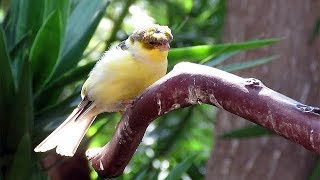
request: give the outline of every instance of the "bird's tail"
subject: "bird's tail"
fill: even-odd
[[[95,107],[94,103],[86,98],[84,98],[77,108],[73,110],[73,111],[69,117],[55,130],[45,139],[33,150],[36,152],[44,152],[57,147],[56,150],[57,153],[66,156],[73,156],[86,132],[96,117],[97,113],[95,113]]]

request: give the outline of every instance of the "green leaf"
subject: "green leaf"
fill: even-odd
[[[210,56],[216,57],[222,54],[228,53],[230,52],[247,50],[256,48],[272,44],[279,42],[279,39],[267,39],[265,40],[257,40],[245,42],[235,43],[230,43],[214,45],[203,45],[190,47],[180,48],[173,48],[169,53],[168,59],[169,61],[169,66],[171,67],[176,64],[182,61],[185,61],[198,62]]]
[[[31,39],[33,40],[35,37],[39,29],[43,23],[44,19],[43,17],[45,4],[44,0],[25,0],[23,1],[27,1],[27,6],[22,6],[22,8],[26,9],[27,13],[27,18],[26,16],[27,21],[25,22],[20,22],[26,24],[22,24],[26,27],[26,30],[22,32],[24,34],[29,31],[33,34],[32,35]]]
[[[308,180],[319,180],[320,178],[320,161],[319,156],[315,164],[309,177]]]
[[[235,52],[231,52],[223,54],[217,57],[212,59],[210,56],[207,60],[207,58],[201,61],[201,63],[205,63],[205,65],[210,66],[212,67],[217,65],[229,59],[240,52],[241,51],[233,51]]]
[[[179,3],[180,7],[182,7],[184,11],[185,14],[191,13],[189,12],[192,10],[193,2],[192,0],[177,0],[179,1],[175,1],[175,3]]]
[[[55,11],[59,11],[60,15],[61,28],[61,32],[64,32],[66,24],[67,24],[67,20],[69,15],[70,7],[70,1],[68,0],[45,0],[45,4],[44,17],[46,18],[50,15]]]
[[[12,98],[14,94],[15,90],[13,76],[11,69],[10,59],[8,53],[8,51],[4,34],[2,27],[0,27],[0,78],[0,120],[0,125],[1,129],[0,134],[0,152],[2,152],[2,148],[4,148],[5,147],[3,137],[4,139],[7,135],[8,124],[10,121],[9,112],[12,110],[10,110],[12,103]]]
[[[147,169],[145,169],[140,172],[139,173],[135,179],[136,180],[145,180],[146,178],[147,173]]]
[[[224,139],[241,138],[259,137],[260,136],[268,135],[273,134],[269,130],[261,126],[257,125],[251,125],[238,129],[233,130],[229,132],[222,134],[224,135],[219,136]]]
[[[109,1],[105,0],[81,0],[75,8],[71,14],[68,20],[68,24],[67,24],[65,37],[62,46],[62,51],[60,51],[60,57],[56,65],[53,73],[51,76],[51,81],[56,79],[72,68],[76,66],[82,55],[82,54],[86,47],[96,28],[104,13]]]
[[[43,98],[56,89],[64,87],[70,84],[78,81],[83,79],[87,77],[89,73],[94,66],[96,62],[91,62],[83,66],[72,69],[72,70],[56,80],[52,82],[52,83],[45,87],[41,93],[36,95],[36,99]]]
[[[7,179],[14,180],[22,180],[29,179],[31,174],[31,165],[33,161],[32,162],[31,153],[31,139],[29,134],[27,133],[25,133],[21,138],[17,147],[17,150],[15,154],[14,155],[13,161],[8,174]]]
[[[3,29],[0,26],[0,65],[1,63],[0,70],[0,89],[1,93],[0,96],[4,97],[3,98],[10,97],[15,90],[14,87],[12,71],[11,72],[12,68],[10,62],[11,62],[8,52],[6,41],[4,35]]]
[[[318,18],[315,23],[314,27],[309,39],[309,43],[311,43],[315,40],[318,35],[319,37],[320,31],[320,18]]]
[[[11,0],[10,2],[10,6],[9,11],[5,19],[4,23],[5,31],[7,36],[7,40],[9,49],[13,49],[12,48],[23,36],[29,32],[31,32],[29,42],[32,42],[33,39],[38,30],[42,23],[44,5],[44,1],[42,0]]]
[[[187,158],[183,161],[174,167],[170,172],[166,179],[169,180],[177,180],[182,178],[180,177],[184,174],[183,173],[187,172],[187,171],[191,166],[197,155],[195,154]]]
[[[11,0],[8,12],[4,20],[3,25],[5,31],[7,44],[8,45],[8,49],[12,49],[13,47],[25,33],[21,32],[26,32],[22,23],[26,22],[27,13],[26,8],[22,8],[22,7],[26,7],[27,1],[13,0]]]
[[[14,104],[11,114],[12,118],[9,123],[8,132],[8,136],[6,136],[10,138],[10,141],[7,141],[7,147],[11,150],[15,150],[21,138],[24,134],[30,130],[33,125],[33,108],[32,91],[32,87],[31,85],[32,79],[29,61],[25,59],[21,59],[22,63],[22,67],[18,79],[18,89],[16,94],[11,100]]]
[[[160,157],[164,155],[168,155],[169,152],[173,150],[180,140],[184,133],[188,132],[187,126],[190,125],[192,117],[191,116],[195,108],[195,106],[190,106],[192,107],[182,109],[178,109],[175,113],[171,115],[170,113],[165,116],[164,116],[160,118],[164,118],[159,123],[156,129],[152,131],[152,134],[156,135],[165,134],[167,134],[163,136],[159,136],[159,138],[157,141],[157,145],[155,149],[155,157]],[[174,126],[172,126],[172,119],[174,116],[175,122]],[[170,132],[171,133],[167,133],[166,128],[171,127]],[[167,120],[171,118],[171,121]]]
[[[12,57],[16,57],[18,53],[19,52],[27,45],[29,37],[31,33],[27,32],[29,33],[24,34],[21,38],[22,39],[17,40],[16,44],[11,48],[13,49],[9,49],[9,53]]]
[[[264,64],[268,62],[278,58],[280,56],[271,56],[269,57],[261,58],[253,60],[251,60],[247,62],[236,63],[219,67],[218,68],[228,72],[230,72],[245,69],[252,67],[253,67]]]
[[[64,100],[41,111],[36,113],[35,116],[35,133],[36,135],[41,134],[43,134],[43,132],[50,132],[63,122],[66,118],[79,103],[81,98],[80,97],[80,92],[76,90],[73,94]]]
[[[65,31],[66,29],[67,21],[69,16],[70,8],[70,0],[45,0],[45,4],[44,17],[45,19],[55,11],[58,11],[60,16],[60,39],[62,45],[62,41],[64,38]]]
[[[34,77],[33,84],[34,82],[34,87],[36,91],[40,88],[51,73],[58,58],[59,51],[60,47],[60,39],[61,35],[60,20],[59,12],[55,10],[48,18],[44,23],[38,32],[38,33],[32,46],[30,54],[30,62],[32,70]]]

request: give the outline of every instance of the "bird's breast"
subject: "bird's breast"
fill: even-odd
[[[135,59],[131,56],[127,55],[117,60],[112,60],[104,62],[99,62],[91,73],[88,80],[87,86],[87,92],[90,98],[99,106],[106,111],[116,111],[121,110],[124,108],[121,104],[121,101],[126,100],[130,100],[134,98],[145,90],[149,86],[157,80],[164,76],[166,72],[167,66],[167,62],[166,58],[163,62],[151,63],[144,63]]]

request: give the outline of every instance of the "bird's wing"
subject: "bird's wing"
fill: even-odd
[[[73,111],[67,119],[55,130],[45,139],[33,150],[36,152],[44,152],[57,147],[56,152],[59,154],[66,156],[73,156],[77,149],[88,128],[89,128],[96,116],[96,113],[92,113],[95,106],[93,102],[89,100],[85,97],[81,102],[77,108],[73,110]]]

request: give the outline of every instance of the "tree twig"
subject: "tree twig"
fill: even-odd
[[[143,94],[137,97],[132,107],[125,112],[110,142],[102,148],[95,151],[87,150],[87,156],[92,166],[101,177],[115,177],[121,175],[125,167],[132,157],[143,137],[146,129],[150,123],[158,117],[175,109],[189,106],[195,104],[204,103],[216,106],[253,122],[261,125],[288,139],[301,145],[310,150],[320,154],[320,108],[312,107],[298,102],[272,90],[262,84],[259,80],[252,78],[244,78],[210,67],[189,63],[180,63],[174,67],[172,71],[145,90]]]

